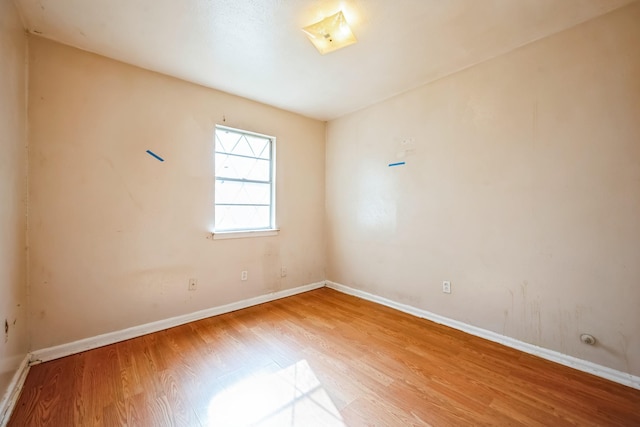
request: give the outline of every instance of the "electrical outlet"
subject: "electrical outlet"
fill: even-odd
[[[442,284],[442,292],[445,293],[450,294],[451,292],[451,282],[449,281],[443,281]]]
[[[195,291],[197,288],[197,280],[192,278],[193,279],[189,279],[189,283],[188,288],[189,291]]]
[[[248,271],[242,271],[241,274],[241,280],[244,281],[248,280]]]
[[[283,266],[282,268],[281,266],[281,277],[286,277],[287,275],[287,268]]]

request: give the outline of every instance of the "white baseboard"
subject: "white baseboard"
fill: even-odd
[[[585,372],[640,390],[640,377],[568,355],[563,354],[552,350],[537,346],[484,329],[442,316],[436,314],[363,291],[330,281],[326,281],[326,286],[337,291],[396,309],[400,311],[444,325],[524,352]]]
[[[330,281],[311,284],[247,299],[233,303],[129,328],[100,335],[56,346],[33,351],[28,357],[31,365],[59,358],[148,334],[202,319],[238,310],[320,288],[325,286],[338,291],[396,309],[400,311],[444,325],[524,352],[640,390],[640,377],[591,362],[534,345],[484,329],[474,326],[414,307]],[[19,385],[17,397],[26,376],[27,369],[21,367],[22,380],[15,383]],[[4,410],[2,406],[4,402],[0,402],[0,410]]]
[[[0,400],[0,426],[4,427],[8,422],[14,407],[17,401],[23,386],[29,370],[29,364],[30,358],[27,353],[22,360],[12,378],[5,393]]]
[[[151,333],[156,332],[191,322],[261,304],[323,287],[326,285],[323,281],[311,284],[267,294],[224,305],[166,319],[137,326],[92,337],[56,346],[33,351],[31,355],[31,365],[48,361],[78,353]]]

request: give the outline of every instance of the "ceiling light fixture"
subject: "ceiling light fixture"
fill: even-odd
[[[316,23],[302,29],[321,54],[325,54],[334,51],[357,42],[341,10],[335,14],[328,17]]]

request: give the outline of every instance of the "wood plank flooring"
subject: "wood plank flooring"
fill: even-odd
[[[200,321],[34,366],[31,370],[8,426],[305,426],[511,426],[640,426],[640,391],[585,374],[449,328],[325,288]]]

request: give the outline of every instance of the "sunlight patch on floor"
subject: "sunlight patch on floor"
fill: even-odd
[[[244,426],[275,427],[289,427],[300,426],[345,427],[342,417],[305,359],[295,364],[273,373],[261,373],[242,380],[228,387],[213,397],[208,408],[208,425],[236,427]]]

